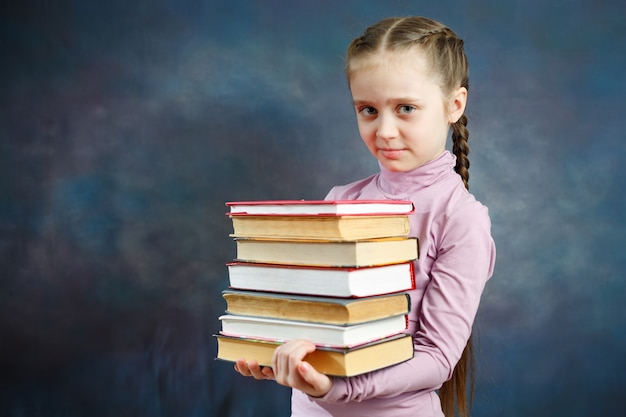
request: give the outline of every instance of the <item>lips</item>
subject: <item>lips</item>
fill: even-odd
[[[405,149],[395,149],[381,148],[380,147],[379,152],[384,158],[393,160],[398,159],[402,156],[405,151]]]

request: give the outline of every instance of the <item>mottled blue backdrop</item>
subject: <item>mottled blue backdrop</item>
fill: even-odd
[[[487,287],[476,326],[480,347],[475,415],[484,417],[603,416],[620,414],[626,383],[626,187],[620,176],[626,155],[623,100],[626,93],[626,9],[621,1],[437,1],[142,1],[18,0],[0,2],[0,360],[0,415],[13,417],[142,416],[287,417],[289,391],[270,382],[258,382],[235,375],[231,364],[215,361],[217,321],[225,306],[220,294],[229,282],[224,264],[235,255],[224,204],[228,199],[321,198],[332,185],[352,181],[376,171],[377,165],[359,139],[342,68],[345,46],[368,25],[388,15],[422,14],[444,21],[464,37],[471,63],[470,100],[471,189],[490,209],[499,254],[495,274]]]

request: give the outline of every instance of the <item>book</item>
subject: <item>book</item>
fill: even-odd
[[[413,337],[408,334],[400,334],[353,348],[343,348],[319,347],[313,352],[307,355],[304,360],[311,364],[317,371],[330,375],[345,377],[353,376],[383,368],[403,362],[412,358],[414,354]],[[262,366],[271,366],[274,350],[283,342],[258,340],[221,335],[217,335],[218,348],[217,359],[234,362],[238,359],[255,360]]]
[[[252,315],[290,320],[341,325],[351,325],[398,315],[407,315],[410,311],[411,305],[409,295],[405,293],[396,293],[387,295],[356,298],[341,298],[252,291],[236,290],[231,289],[222,291],[222,296],[226,300],[227,306],[226,313],[240,315]]]
[[[230,237],[249,238],[299,239],[352,240],[358,240],[393,237],[407,236],[410,230],[410,224],[408,215],[397,215],[371,216],[350,215],[332,216],[309,216],[245,215],[231,216],[233,231]]]
[[[367,200],[334,201],[316,200],[267,200],[227,202],[237,253],[233,262],[227,263],[231,288],[223,292],[228,308],[220,318],[222,328],[218,335],[218,359],[234,361],[240,358],[257,360],[262,366],[270,366],[275,348],[288,340],[303,338],[316,343],[317,349],[305,358],[321,372],[331,375],[352,376],[393,365],[412,358],[414,353],[412,336],[407,334],[408,316],[411,306],[408,291],[415,288],[414,261],[419,255],[419,241],[410,234],[409,215],[415,210],[411,201]]]
[[[227,315],[219,316],[222,326],[221,334],[266,340],[280,340],[284,341],[305,338],[318,345],[336,347],[353,347],[406,331],[408,324],[408,318],[404,315],[394,316],[372,321],[346,326],[315,323],[310,322],[286,320],[262,317],[239,315]]]
[[[318,267],[238,262],[227,263],[230,287],[236,289],[333,297],[364,297],[399,292],[415,289],[414,267],[412,262],[370,267],[352,268]]]
[[[261,201],[232,201],[226,203],[230,210],[228,214],[232,216],[241,215],[318,215],[322,216],[327,215],[360,215],[409,214],[413,212],[414,207],[411,201],[387,200],[263,200]]]
[[[250,262],[318,266],[359,267],[399,263],[416,259],[418,255],[417,238],[386,238],[369,240],[332,242],[328,241],[296,240],[288,241],[261,239],[236,239],[237,260]]]

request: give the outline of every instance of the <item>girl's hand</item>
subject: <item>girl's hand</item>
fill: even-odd
[[[252,377],[258,380],[276,380],[279,384],[291,387],[299,390],[313,397],[320,397],[326,394],[330,389],[332,385],[332,380],[324,374],[318,372],[308,363],[302,360],[307,354],[313,352],[316,348],[314,344],[306,340],[293,340],[283,344],[276,349],[273,356],[273,367],[261,367],[256,360],[247,361],[244,359],[238,359],[234,365],[234,369],[243,376]]]
[[[239,372],[243,376],[249,377],[251,376],[258,380],[271,379],[275,379],[273,371],[271,367],[261,367],[258,362],[253,360],[248,362],[243,359],[237,359],[237,360],[234,366],[235,371]]]
[[[291,387],[299,390],[313,397],[320,397],[326,394],[332,386],[332,379],[316,370],[307,362],[302,359],[309,353],[315,351],[316,345],[306,340],[291,340],[278,347],[274,353],[272,362],[273,366],[272,378],[276,380],[279,384]],[[268,373],[261,370],[261,375],[267,375]],[[253,376],[255,375],[254,371],[250,370]]]

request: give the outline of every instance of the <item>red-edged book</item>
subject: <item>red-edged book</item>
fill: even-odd
[[[248,290],[333,297],[364,297],[398,292],[415,289],[414,267],[412,262],[372,267],[352,268],[319,267],[303,266],[266,264],[243,262],[234,262],[227,264],[231,288]]]
[[[337,200],[333,201],[317,200],[269,200],[267,201],[246,201],[225,203],[231,210],[226,214],[232,219],[233,229],[232,238],[255,238],[297,240],[301,239],[338,240],[349,241],[390,237],[407,237],[410,230],[409,215],[415,210],[411,201],[380,200]]]
[[[412,202],[401,200],[260,200],[258,201],[234,201],[225,203],[230,209],[229,215],[294,215],[298,216],[307,215],[323,216],[360,215],[375,215],[410,214],[414,209]]]

